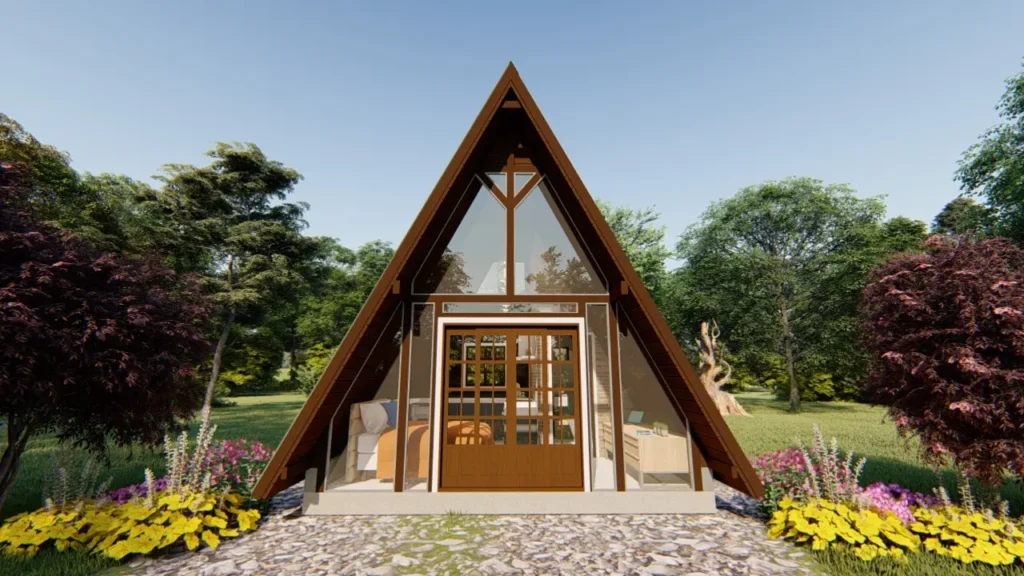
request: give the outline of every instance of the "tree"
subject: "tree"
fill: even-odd
[[[845,230],[842,248],[816,258],[808,275],[808,291],[814,296],[807,300],[796,320],[798,333],[802,334],[801,367],[805,379],[800,388],[809,392],[804,398],[860,399],[862,392],[861,384],[867,376],[870,360],[858,341],[860,318],[860,298],[870,272],[893,254],[918,251],[927,234],[925,223],[900,216],[883,223],[873,221],[858,223]]]
[[[672,253],[664,246],[665,226],[655,225],[661,214],[652,208],[638,209],[614,206],[598,199],[597,203],[599,208],[636,271],[656,302],[661,303],[666,276],[666,261]]]
[[[206,275],[208,288],[219,307],[219,335],[213,358],[204,407],[211,405],[229,335],[236,321],[247,326],[257,326],[271,307],[302,280],[297,266],[315,257],[320,246],[319,240],[302,236],[301,231],[307,224],[301,219],[307,204],[282,202],[302,177],[295,171],[267,158],[255,144],[219,144],[206,154],[214,160],[206,167],[172,164],[164,166],[163,185],[156,198],[164,219],[177,233],[161,237],[159,250],[172,256],[172,261],[181,269],[202,271]]]
[[[676,321],[689,322],[715,316],[729,331],[726,338],[740,349],[746,348],[744,364],[767,368],[773,356],[781,356],[789,385],[790,410],[799,411],[800,391],[797,368],[812,341],[807,332],[809,323],[804,321],[815,297],[816,279],[829,260],[847,251],[851,243],[850,231],[862,226],[878,226],[884,215],[884,206],[878,198],[860,199],[847,185],[826,185],[812,178],[791,178],[744,188],[735,197],[714,203],[679,241],[678,254],[685,262],[684,269],[677,274],[671,307],[686,307],[670,312]]]
[[[22,167],[21,197],[31,205],[36,217],[51,222],[73,219],[75,214],[81,211],[87,201],[80,196],[78,175],[70,166],[71,158],[67,153],[41,143],[12,118],[0,113],[0,162]]]
[[[987,207],[977,204],[972,198],[964,197],[958,197],[947,204],[934,219],[931,229],[933,233],[962,235],[971,234],[980,237],[991,235],[993,227],[991,211]]]
[[[1024,71],[1006,80],[1006,90],[996,107],[1003,122],[985,132],[974,145],[965,151],[960,161],[956,176],[965,194],[984,196],[992,213],[996,233],[1019,242],[1024,240]]]
[[[297,333],[306,348],[319,344],[327,348],[334,348],[341,342],[358,313],[376,285],[394,254],[394,250],[390,243],[379,241],[368,242],[355,251],[342,246],[332,241],[329,250],[329,255],[325,260],[325,274],[311,289],[303,300],[297,320]]]
[[[121,446],[137,442],[160,444],[165,431],[195,412],[203,390],[194,370],[210,350],[201,325],[209,313],[196,282],[180,276],[151,259],[138,259],[98,252],[81,239],[40,222],[27,211],[35,206],[31,167],[0,163],[0,411],[6,420],[7,444],[0,461],[0,506],[12,484],[29,438],[45,432],[55,432],[58,438],[102,453],[110,439]]]
[[[1024,472],[1024,432],[1020,427],[1024,414],[1024,252],[1003,238],[980,240],[934,236],[926,243],[929,253],[898,256],[874,271],[864,292],[863,340],[874,361],[866,389],[873,403],[886,406],[902,435],[919,434],[927,461],[943,465],[950,457],[961,469],[991,485],[999,485],[1003,471]]]

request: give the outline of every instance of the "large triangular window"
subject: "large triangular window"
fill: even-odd
[[[414,291],[418,293],[457,294],[506,294],[505,264],[506,260],[506,209],[502,200],[495,195],[490,184],[479,178],[474,178],[462,202],[472,202],[459,222],[450,222],[448,226],[455,226],[455,230],[445,249],[432,261],[424,264],[414,282]]]
[[[520,265],[524,274],[522,282],[517,276],[516,288],[518,294],[597,294],[606,292],[595,270],[575,236],[575,232],[561,211],[555,198],[546,182],[542,181],[523,195],[515,211],[514,246],[518,274]]]

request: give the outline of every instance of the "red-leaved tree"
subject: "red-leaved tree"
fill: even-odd
[[[863,293],[863,340],[874,361],[866,389],[873,403],[887,406],[901,434],[919,434],[927,461],[936,464],[952,461],[965,472],[993,486],[1001,484],[1001,474],[1007,470],[1019,474],[1024,470],[1024,272],[1024,252],[1008,241],[1000,238],[980,240],[934,236],[924,243],[928,253],[898,256],[873,272]]]
[[[29,438],[44,432],[55,432],[61,440],[102,453],[108,442],[125,445],[135,442],[157,444],[177,421],[192,416],[202,400],[203,385],[193,372],[210,351],[201,326],[209,312],[195,283],[150,260],[126,258],[115,254],[99,254],[77,238],[41,223],[31,216],[24,168],[0,163],[0,413],[6,421],[7,444],[0,460],[0,507],[10,488]]]

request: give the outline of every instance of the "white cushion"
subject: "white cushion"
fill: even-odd
[[[361,453],[357,455],[356,469],[359,471],[375,471],[377,467],[377,455],[375,451],[374,453],[370,454]]]
[[[360,417],[366,431],[372,434],[379,434],[385,430],[388,424],[387,412],[379,402],[368,402],[360,405]]]
[[[357,453],[364,454],[375,453],[377,449],[379,439],[379,435],[367,433],[357,435]]]

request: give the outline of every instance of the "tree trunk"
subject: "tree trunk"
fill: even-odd
[[[211,409],[214,396],[215,388],[221,366],[223,350],[226,346],[227,341],[235,316],[235,311],[232,309],[229,313],[225,323],[215,351],[212,365],[211,376],[208,385],[202,411],[204,418],[208,418]]]
[[[785,296],[780,298],[780,310],[783,333],[783,347],[785,356],[787,372],[790,386],[789,407],[790,412],[800,412],[800,393],[797,381],[795,375],[793,357],[792,334],[788,317],[788,304]]]
[[[1,510],[20,466],[20,459],[25,450],[31,429],[27,426],[23,426],[10,414],[7,419],[7,445],[0,460],[0,510]]]
[[[720,346],[717,339],[720,333],[717,323],[713,319],[711,329],[706,321],[701,323],[701,336],[697,341],[700,360],[700,372],[699,376],[707,391],[714,401],[719,412],[723,415],[732,415],[749,416],[733,395],[721,389],[722,386],[728,383],[731,377],[731,365],[718,354]],[[723,365],[726,370],[726,374],[720,378]]]

